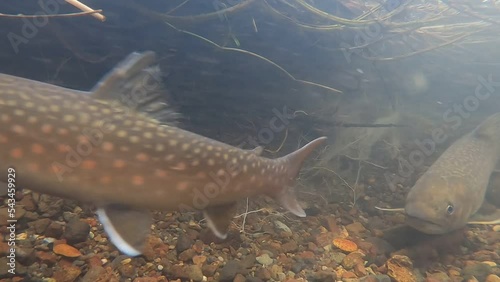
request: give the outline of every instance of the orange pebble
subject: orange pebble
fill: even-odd
[[[56,254],[67,257],[74,258],[78,257],[82,255],[79,250],[69,245],[65,244],[59,244],[54,246],[53,251]]]
[[[347,239],[337,238],[332,241],[334,246],[345,252],[353,252],[357,250],[358,248],[357,244],[352,241],[351,241]]]

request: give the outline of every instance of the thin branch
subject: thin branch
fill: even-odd
[[[68,4],[72,5],[77,8],[83,11],[84,12],[89,12],[94,11],[93,9],[82,3],[77,0],[65,0]],[[106,17],[103,15],[99,13],[92,13],[92,16],[97,19],[103,22],[106,20]]]
[[[19,14],[15,15],[11,14],[6,14],[0,13],[0,17],[7,18],[58,18],[64,18],[73,17],[84,16],[99,13],[103,11],[101,10],[92,10],[90,11],[80,12],[76,13],[60,14],[54,14],[34,15],[27,15]]]

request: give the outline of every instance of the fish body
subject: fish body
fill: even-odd
[[[150,210],[202,210],[210,227],[218,237],[224,238],[238,200],[262,194],[272,196],[291,212],[299,216],[306,216],[290,188],[304,161],[326,138],[318,138],[293,153],[277,159],[269,159],[260,156],[262,149],[244,150],[166,124],[166,117],[170,116],[165,102],[161,100],[157,68],[150,67],[156,59],[152,52],[131,54],[105,77],[89,92],[77,91],[0,73],[0,172],[0,181],[6,182],[8,167],[15,167],[17,187],[26,187],[35,191],[94,204],[98,208],[97,214],[111,240],[122,252],[132,256],[141,254],[151,223]]]
[[[464,227],[479,209],[483,203],[489,180],[494,169],[500,158],[500,112],[489,117],[473,130],[453,143],[431,166],[417,181],[408,194],[405,205],[405,212],[407,216],[407,223],[416,229],[429,234],[443,234]]]

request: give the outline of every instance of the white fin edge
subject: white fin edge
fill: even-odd
[[[284,208],[293,214],[297,216],[302,218],[306,217],[306,213],[300,205],[296,202],[292,204],[286,201],[281,202],[281,203]]]
[[[204,210],[203,209],[203,213],[205,220],[206,218],[207,224],[208,226],[217,237],[224,240],[225,239],[227,238],[227,233],[225,234],[221,233],[216,227],[214,223],[210,217],[209,217],[207,212]]]
[[[99,207],[96,212],[98,216],[99,220],[102,224],[106,233],[107,233],[110,240],[117,248],[125,254],[129,256],[137,256],[143,254],[131,246],[122,238],[116,230],[106,214],[105,210]]]
[[[469,225],[491,225],[500,224],[500,219],[496,220],[490,221],[472,221],[466,223]]]
[[[378,210],[392,212],[403,212],[404,214],[405,210],[404,208],[383,208],[376,206],[374,207]]]

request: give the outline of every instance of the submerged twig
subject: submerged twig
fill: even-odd
[[[64,0],[69,4],[70,4],[84,12],[92,12],[95,10],[82,3],[77,0]],[[95,18],[103,22],[106,20],[106,17],[103,15],[99,13],[92,13],[91,15]]]
[[[17,15],[11,14],[6,14],[0,13],[0,17],[7,18],[62,18],[75,17],[84,16],[92,14],[100,13],[103,11],[101,10],[92,10],[90,11],[80,12],[76,13],[58,14],[49,14],[37,15],[33,15],[15,14]]]
[[[164,22],[169,26],[175,30],[179,32],[187,34],[197,38],[210,44],[222,50],[238,52],[256,57],[272,65],[280,70],[285,74],[291,79],[297,82],[314,86],[329,90],[329,91],[337,93],[344,93],[337,89],[320,84],[312,82],[299,79],[296,78],[282,67],[277,64],[269,59],[253,52],[241,49],[229,47],[225,47],[218,44],[204,37],[194,33],[184,30],[178,28],[168,22]]]

